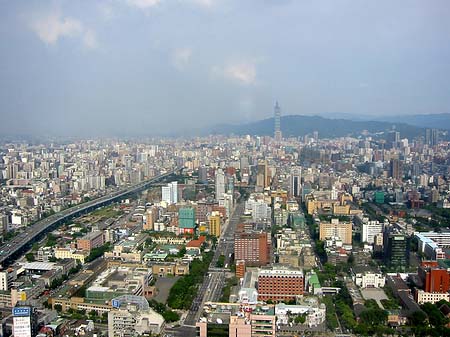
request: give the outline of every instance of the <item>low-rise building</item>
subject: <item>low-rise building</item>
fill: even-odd
[[[56,248],[54,251],[55,258],[60,259],[70,259],[77,260],[83,264],[85,263],[85,260],[89,254],[89,252],[85,251],[76,250],[72,248]]]

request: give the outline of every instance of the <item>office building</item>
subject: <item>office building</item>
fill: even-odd
[[[12,311],[13,315],[13,333],[14,337],[32,337],[36,336],[37,332],[37,315],[34,310],[31,306],[15,306]]]
[[[423,291],[430,293],[448,293],[450,289],[450,274],[449,270],[440,267],[436,261],[424,261],[421,265],[418,270],[418,274],[423,284]]]
[[[154,206],[150,206],[146,211],[143,218],[143,230],[150,230],[150,231],[154,229],[154,224],[158,218],[159,213],[158,208]]]
[[[383,256],[384,264],[390,269],[396,271],[405,271],[409,264],[409,239],[404,232],[395,227],[385,227],[383,235]]]
[[[391,159],[389,169],[390,177],[394,178],[392,179],[400,180],[403,176],[402,167],[401,163],[399,159]]]
[[[162,189],[162,201],[166,202],[169,204],[174,204],[178,202],[178,186],[177,182],[172,182],[167,184],[167,186],[163,186]]]
[[[104,236],[102,231],[92,231],[81,238],[77,240],[77,249],[90,252],[92,249],[97,248],[101,246],[105,243],[104,240]]]
[[[179,234],[194,234],[196,225],[195,222],[195,209],[192,207],[181,207],[178,212]]]
[[[271,300],[272,301],[291,301],[304,294],[304,276],[302,271],[298,270],[283,269],[279,269],[265,270],[260,270],[258,274],[258,300],[265,301]]]
[[[291,169],[290,182],[290,196],[296,198],[300,197],[301,195],[301,170],[300,166],[295,168]]]
[[[269,233],[261,231],[247,230],[239,230],[234,234],[235,244],[234,250],[235,254],[235,260],[244,260],[247,267],[248,266],[261,266],[269,264],[271,260],[271,238]]]
[[[222,199],[225,193],[225,176],[224,172],[220,169],[217,169],[215,175],[215,196],[216,200]]]
[[[276,102],[274,108],[274,137],[275,141],[279,143],[282,139],[281,124],[281,110],[279,105],[278,102]]]
[[[376,220],[368,220],[363,222],[362,227],[362,235],[361,240],[362,242],[366,242],[372,244],[375,242],[375,237],[378,235],[382,234],[383,230],[383,224]]]

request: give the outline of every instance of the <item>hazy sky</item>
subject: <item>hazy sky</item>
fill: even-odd
[[[274,101],[279,99],[283,114],[319,114],[337,112],[366,115],[383,115],[450,112],[450,1],[422,1],[266,0],[186,0],[16,1],[0,0],[0,133],[90,135],[152,134],[225,122],[242,122],[270,117]]]

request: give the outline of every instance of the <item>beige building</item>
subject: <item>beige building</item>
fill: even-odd
[[[78,260],[84,265],[86,257],[90,254],[86,251],[80,251],[70,248],[56,248],[54,252],[55,256],[55,258],[60,259],[71,259]]]
[[[352,245],[352,223],[342,223],[337,219],[331,219],[331,223],[321,222],[320,225],[320,240],[324,240],[328,238],[332,238],[336,237],[340,239],[345,244]]]
[[[152,265],[152,270],[153,274],[158,276],[161,277],[165,277],[169,275],[173,275],[177,276],[188,275],[189,273],[189,262],[178,261],[176,262],[170,262],[156,263]]]

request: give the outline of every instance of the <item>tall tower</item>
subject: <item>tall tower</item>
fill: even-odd
[[[278,101],[276,101],[274,109],[274,138],[276,142],[281,142],[282,137],[281,128],[281,110],[279,106]]]

